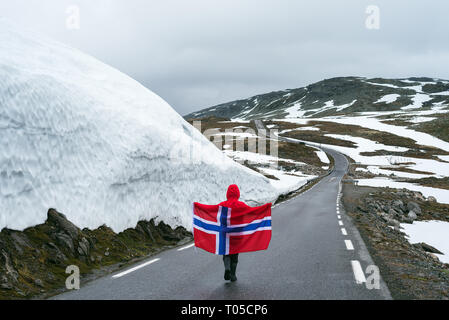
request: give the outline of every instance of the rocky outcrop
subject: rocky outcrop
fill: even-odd
[[[403,223],[412,223],[417,220],[440,220],[449,221],[449,205],[441,204],[427,200],[419,193],[406,190],[400,190],[385,188],[361,187],[348,183],[343,185],[343,201],[345,209],[357,227],[368,248],[375,263],[380,269],[383,278],[386,282],[394,299],[449,299],[449,264],[442,263],[439,259],[439,250],[425,243],[411,244],[399,225]]]
[[[439,254],[443,254],[442,252],[432,246],[429,245],[423,242],[421,243],[413,244],[415,247],[423,249],[426,252]]]
[[[368,197],[365,199],[367,211],[368,212],[375,214],[381,217],[389,226],[392,226],[399,231],[400,223],[411,223],[418,218],[418,216],[422,214],[422,211],[419,205],[415,202],[411,200],[405,203],[399,199],[387,201],[380,201],[372,198]]]
[[[191,234],[181,227],[174,229],[161,221],[156,225],[154,221],[139,221],[136,227],[125,230],[117,234],[106,226],[102,226],[95,230],[81,229],[68,220],[65,215],[53,209],[49,209],[45,223],[20,231],[4,229],[0,232],[0,299],[29,298],[38,295],[49,295],[64,288],[67,275],[65,271],[67,266],[76,265],[80,268],[82,279],[96,270],[132,261],[137,258],[153,254],[163,249],[191,239]]]

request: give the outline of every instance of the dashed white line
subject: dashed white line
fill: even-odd
[[[357,260],[352,260],[351,263],[355,278],[356,283],[359,284],[366,283],[366,278],[364,274],[363,270],[359,261]]]
[[[344,225],[342,221],[340,219],[338,222],[340,226],[343,226]]]
[[[354,250],[354,248],[351,240],[345,240],[344,239],[347,250]]]
[[[345,228],[341,228],[341,230],[342,234],[346,236],[347,234],[347,232]]]
[[[182,251],[189,248],[194,246],[194,243],[187,245],[181,248],[177,249],[177,251]]]
[[[112,276],[113,279],[118,278],[130,273],[144,267],[157,261],[161,259],[160,258],[156,258],[156,259],[151,260],[147,262],[137,266],[130,269],[117,274]]]
[[[341,215],[337,215],[337,218],[340,219],[341,219]]]

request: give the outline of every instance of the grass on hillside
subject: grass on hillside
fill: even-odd
[[[320,169],[329,164],[322,163],[315,151],[317,151],[315,148],[300,144],[281,141],[278,141],[278,157],[284,159],[288,159],[314,166]],[[228,118],[206,117],[208,118],[196,119],[190,119],[187,121],[191,124],[195,121],[201,121],[201,130],[204,134],[204,130],[219,128],[217,132],[223,133],[228,129],[233,129],[237,127],[245,127],[248,129],[242,128],[238,128],[243,132],[248,132],[257,134],[257,130],[253,121],[249,122],[229,122]],[[236,150],[237,143],[243,143],[243,147],[245,151],[248,151],[248,139],[236,138],[231,139],[228,135],[226,144],[233,143],[228,150]],[[222,151],[225,144],[225,138],[217,136],[211,141]],[[279,165],[288,170],[295,168],[295,165],[287,162],[280,161]],[[267,138],[266,143],[266,150],[269,155],[271,141]],[[255,170],[255,166],[246,161],[243,164]]]
[[[440,149],[429,146],[418,145],[414,140],[396,135],[388,132],[374,130],[355,125],[351,125],[322,121],[311,121],[306,125],[302,125],[286,122],[277,121],[273,123],[278,126],[280,131],[282,130],[313,126],[319,128],[319,131],[303,130],[291,131],[284,134],[284,136],[312,142],[348,147],[355,147],[354,143],[347,141],[325,136],[327,134],[349,135],[350,136],[363,138],[386,145],[408,148],[409,150],[405,152],[394,152],[379,150],[375,152],[361,154],[368,156],[382,155],[386,154],[407,157],[421,158],[439,160],[435,155],[448,155],[449,153]]]

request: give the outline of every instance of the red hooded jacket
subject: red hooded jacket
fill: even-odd
[[[228,201],[224,201],[220,203],[219,202],[219,206],[223,206],[231,208],[251,208],[243,202],[238,200],[240,197],[240,192],[238,186],[234,184],[233,184],[228,187],[228,188],[226,196]]]

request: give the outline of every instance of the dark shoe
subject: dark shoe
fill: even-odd
[[[233,282],[237,280],[236,273],[236,271],[237,263],[231,263],[230,276],[230,280]]]
[[[230,280],[231,278],[231,274],[230,270],[225,270],[224,277],[225,280]]]

